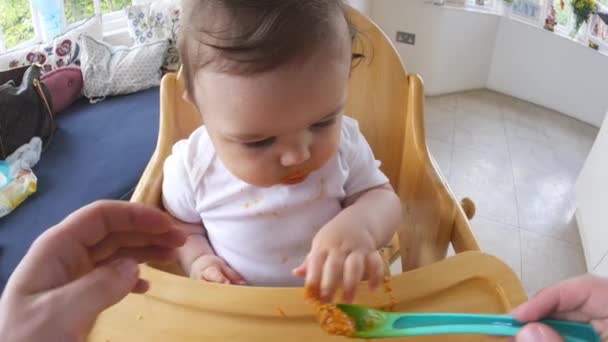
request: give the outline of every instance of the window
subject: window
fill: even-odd
[[[18,45],[35,39],[35,32],[32,18],[32,14],[29,0],[0,0],[0,51],[16,47]]]
[[[483,9],[490,10],[494,10],[499,0],[466,0],[466,5],[470,7]]]
[[[543,2],[542,0],[514,0],[511,9],[511,14],[515,17],[536,23],[540,23],[541,19],[542,6]]]
[[[90,17],[96,13],[95,3],[99,1],[100,10],[102,14],[106,14],[116,12],[125,8],[131,4],[131,0],[101,0],[97,1],[87,0],[64,0],[65,15],[67,24],[70,25]]]
[[[572,31],[574,24],[574,16],[570,0],[551,0],[550,4],[552,4],[555,11],[556,31],[560,32],[564,34],[568,34]]]
[[[132,0],[0,0],[0,53],[16,47],[21,44],[42,42],[46,38],[54,36],[65,30],[71,25],[75,24],[96,14],[102,14],[104,18],[104,32],[126,28],[126,17],[121,10],[131,5]],[[39,13],[44,13],[45,18]]]
[[[595,40],[599,40],[603,45],[608,47],[608,0],[599,0],[600,5],[598,6],[600,10],[600,14],[592,17],[590,29],[590,34]]]

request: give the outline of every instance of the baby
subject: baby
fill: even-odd
[[[259,286],[300,286],[304,284],[319,291],[321,301],[330,301],[338,288],[344,289],[344,301],[353,301],[358,282],[366,276],[372,289],[382,283],[385,267],[378,249],[390,241],[401,218],[401,204],[360,131],[357,122],[343,114],[347,99],[347,87],[352,64],[351,44],[356,32],[348,21],[345,4],[340,0],[183,0],[183,19],[179,42],[186,85],[185,99],[193,103],[203,116],[204,122],[189,138],[176,144],[164,167],[163,204],[188,234],[187,242],[179,252],[180,263],[191,278],[212,282]]]

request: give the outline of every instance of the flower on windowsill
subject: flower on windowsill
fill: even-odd
[[[597,11],[597,5],[596,0],[571,0],[571,3],[575,18],[574,34],[575,32],[575,35],[583,24],[589,21],[591,15]]]
[[[545,24],[544,28],[549,31],[554,32],[555,27],[557,23],[556,20],[556,11],[554,6],[552,4],[551,6],[551,10],[549,14],[545,20]]]
[[[589,47],[595,50],[599,50],[599,44],[596,43],[590,40],[589,43]]]

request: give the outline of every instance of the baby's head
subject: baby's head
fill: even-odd
[[[340,137],[341,115],[347,101],[347,86],[352,62],[351,45],[354,32],[346,16],[346,7],[341,0],[183,0],[184,19],[179,41],[187,90],[186,96],[200,111],[219,157],[228,169],[237,177],[250,184],[264,187],[280,184],[291,184],[303,181],[307,174],[323,166],[336,152]]]

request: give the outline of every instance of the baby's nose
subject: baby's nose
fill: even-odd
[[[304,163],[310,159],[311,157],[310,147],[312,142],[312,137],[311,133],[305,131],[293,137],[294,139],[290,141],[285,145],[281,155],[280,161],[283,167],[291,167],[299,165]]]
[[[281,156],[281,165],[285,167],[291,167],[299,165],[304,163],[310,159],[311,155],[310,150],[308,144],[298,144],[298,145],[285,150]]]

